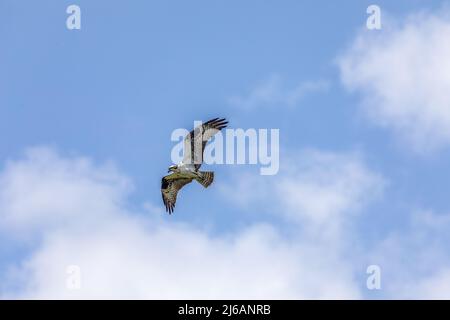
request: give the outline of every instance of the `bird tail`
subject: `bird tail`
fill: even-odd
[[[206,188],[213,182],[214,178],[214,172],[208,171],[198,171],[199,175],[197,179],[196,179],[202,186]]]

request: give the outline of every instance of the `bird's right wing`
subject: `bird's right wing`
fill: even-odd
[[[189,183],[194,179],[190,178],[185,178],[179,177],[175,174],[171,174],[162,178],[161,190],[163,201],[166,207],[166,211],[170,214],[172,213],[175,206],[178,191],[185,185]]]

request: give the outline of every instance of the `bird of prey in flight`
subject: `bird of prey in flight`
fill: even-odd
[[[188,134],[184,140],[184,156],[182,161],[176,165],[171,165],[168,169],[169,175],[162,177],[161,191],[166,210],[170,215],[173,211],[175,206],[178,191],[184,186],[194,180],[198,181],[202,186],[206,188],[213,182],[214,176],[214,172],[208,171],[199,171],[201,165],[203,161],[203,153],[206,145],[209,139],[222,129],[226,127],[228,123],[225,119],[216,118],[208,121],[197,127]]]

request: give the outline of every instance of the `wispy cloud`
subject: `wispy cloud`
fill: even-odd
[[[416,151],[425,151],[450,145],[450,73],[450,45],[448,40],[450,36],[450,16],[446,11],[433,14],[423,13],[412,15],[397,23],[393,23],[393,19],[384,19],[383,29],[376,32],[365,30],[358,35],[346,53],[339,58],[339,65],[343,84],[350,90],[362,93],[364,111],[375,123],[392,129]]]
[[[348,222],[372,201],[381,196],[387,183],[384,177],[368,168],[358,153],[341,153],[327,152],[311,149],[284,156],[284,165],[279,174],[270,180],[264,177],[237,174],[232,182],[225,186],[221,187],[223,194],[244,208],[248,208],[262,210],[286,220],[290,223],[297,223],[302,227],[302,231],[312,235],[318,240],[320,235],[326,240],[337,243],[342,241]],[[261,209],[258,204],[262,204]]]
[[[272,75],[251,89],[247,94],[239,96],[233,96],[229,99],[229,103],[233,106],[245,109],[250,109],[272,107],[296,107],[304,97],[310,94],[323,91],[329,87],[329,83],[323,80],[302,82],[291,88],[284,85],[282,78],[278,75]]]
[[[112,215],[122,211],[119,207],[132,189],[132,184],[125,176],[120,174],[114,166],[109,164],[99,167],[95,166],[89,158],[77,157],[67,160],[61,157],[52,150],[47,148],[33,148],[26,151],[25,159],[17,162],[13,161],[9,162],[0,177],[0,229],[5,228],[4,232],[13,232],[16,237],[29,237],[44,230],[51,230],[65,224],[69,221],[73,224],[86,224],[101,221]]]
[[[375,261],[380,267],[384,275],[383,284],[383,290],[386,297],[401,299],[448,299],[450,295],[449,277],[450,273],[450,256],[448,252],[448,245],[450,238],[448,231],[450,227],[450,215],[437,213],[429,210],[417,210],[411,214],[408,220],[404,221],[402,230],[395,230],[386,237],[379,240],[372,249],[368,251],[368,259],[373,262]]]

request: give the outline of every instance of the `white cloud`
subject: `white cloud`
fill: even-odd
[[[16,234],[15,230],[21,230],[18,241],[30,232],[34,234],[35,243],[30,247],[31,253],[25,259],[13,265],[10,272],[2,281],[3,297],[49,298],[304,298],[359,298],[360,294],[354,278],[352,265],[340,257],[333,247],[300,238],[295,235],[287,236],[273,226],[257,222],[239,231],[232,231],[217,237],[203,230],[176,222],[176,216],[168,216],[161,211],[157,213],[134,214],[127,211],[125,199],[129,189],[129,181],[110,166],[100,166],[82,158],[61,156],[49,149],[41,148],[28,151],[24,159],[11,161],[0,175],[0,224],[5,233]],[[70,264],[81,267],[81,290],[71,290],[66,287],[68,276],[66,269]],[[7,290],[11,282],[16,291]]]
[[[342,82],[350,90],[362,93],[364,111],[375,123],[392,129],[415,150],[424,151],[450,145],[450,84],[450,41],[450,19],[448,13],[430,14],[422,13],[410,16],[399,23],[395,23],[389,19],[384,19],[383,28],[379,31],[366,30],[360,33],[347,51],[339,60]]]
[[[385,178],[369,169],[358,153],[342,154],[330,153],[314,150],[308,150],[295,155],[285,156],[283,161],[284,165],[278,175],[269,180],[256,176],[238,174],[228,186],[221,188],[223,193],[239,205],[250,210],[249,214],[260,214],[264,211],[292,224],[301,237],[301,243],[310,247],[314,247],[318,255],[334,255],[333,264],[340,265],[346,256],[348,270],[365,281],[365,277],[359,273],[369,265],[374,264],[381,266],[382,298],[419,298],[426,299],[450,297],[450,287],[447,281],[450,274],[450,257],[448,253],[448,243],[450,243],[450,215],[437,214],[431,211],[416,211],[403,223],[401,228],[396,228],[387,236],[381,235],[372,243],[365,243],[365,235],[359,230],[356,222],[363,217],[368,204],[381,196],[388,183]],[[364,297],[373,297],[370,290],[359,292]],[[382,232],[389,226],[390,221],[386,221]]]
[[[69,221],[73,224],[99,221],[122,212],[122,206],[125,198],[132,188],[128,179],[122,175],[110,164],[99,167],[93,165],[89,159],[81,157],[66,159],[59,156],[51,150],[46,148],[34,148],[27,150],[25,160],[17,162],[9,162],[0,178],[0,228],[4,227],[18,235],[27,235],[42,231],[43,228],[50,229],[63,225]]]
[[[22,271],[30,275],[22,296],[44,298],[145,298],[162,299],[171,298],[188,299],[211,298],[304,298],[308,297],[325,298],[341,297],[356,298],[358,294],[350,274],[343,265],[337,265],[328,257],[319,258],[312,252],[307,252],[300,247],[281,238],[273,228],[259,224],[229,238],[216,238],[194,229],[171,225],[147,226],[151,232],[140,224],[127,219],[113,224],[109,222],[105,226],[87,234],[63,231],[49,237],[44,244],[24,266]],[[67,278],[66,267],[75,264],[81,267],[81,290],[69,290],[65,287]]]
[[[270,107],[296,107],[304,97],[309,94],[326,90],[328,87],[328,83],[322,80],[318,81],[306,81],[301,83],[290,89],[284,87],[283,81],[279,75],[272,75],[272,76],[260,83],[245,96],[233,96],[228,100],[231,105],[245,109],[250,109]]]
[[[309,231],[315,235],[318,231],[329,239],[339,240],[344,226],[359,210],[382,194],[386,182],[383,177],[371,171],[364,163],[358,154],[339,154],[314,150],[306,150],[295,155],[285,156],[283,160],[284,165],[279,174],[271,179],[258,176],[245,176],[237,175],[232,183],[228,186],[222,187],[224,194],[233,199],[237,203],[243,206],[252,208],[259,203],[264,203],[265,210],[280,215],[292,222],[308,226]]]
[[[381,265],[383,293],[385,297],[399,298],[403,297],[438,298],[448,297],[450,293],[447,283],[450,267],[445,244],[450,240],[447,232],[450,222],[449,216],[426,211],[413,215],[410,226],[405,231],[397,231],[370,249],[359,243],[361,235],[353,222],[369,203],[382,193],[385,183],[383,178],[369,169],[358,154],[338,154],[309,150],[290,157],[291,164],[276,177],[266,177],[271,183],[251,177],[230,182],[236,189],[222,188],[226,196],[251,206],[257,211],[268,205],[267,211],[277,215],[281,224],[277,226],[256,221],[245,228],[214,234],[190,225],[177,222],[177,215],[169,216],[149,202],[140,212],[131,212],[127,207],[127,196],[132,187],[129,180],[111,165],[99,165],[80,157],[63,157],[50,149],[38,148],[29,150],[23,159],[11,161],[0,174],[0,227],[4,236],[12,242],[24,241],[29,253],[10,262],[9,272],[1,276],[0,296],[4,298],[170,298],[189,299],[212,298],[276,298],[364,298],[365,270],[361,267],[366,261]],[[81,271],[81,289],[71,289],[66,286],[68,279],[67,266],[78,265]],[[291,187],[288,193],[282,187],[285,183]],[[255,196],[249,199],[242,197],[243,193]]]
[[[450,267],[438,272],[439,273],[434,274],[428,278],[421,280],[417,286],[414,291],[417,293],[420,298],[425,299],[450,299]]]
[[[403,230],[394,231],[368,251],[368,260],[380,266],[382,275],[382,285],[385,296],[398,299],[444,299],[450,297],[450,286],[448,281],[450,273],[450,257],[448,253],[448,243],[450,243],[450,236],[448,232],[450,228],[450,214],[438,214],[431,211],[417,211],[405,222]]]

